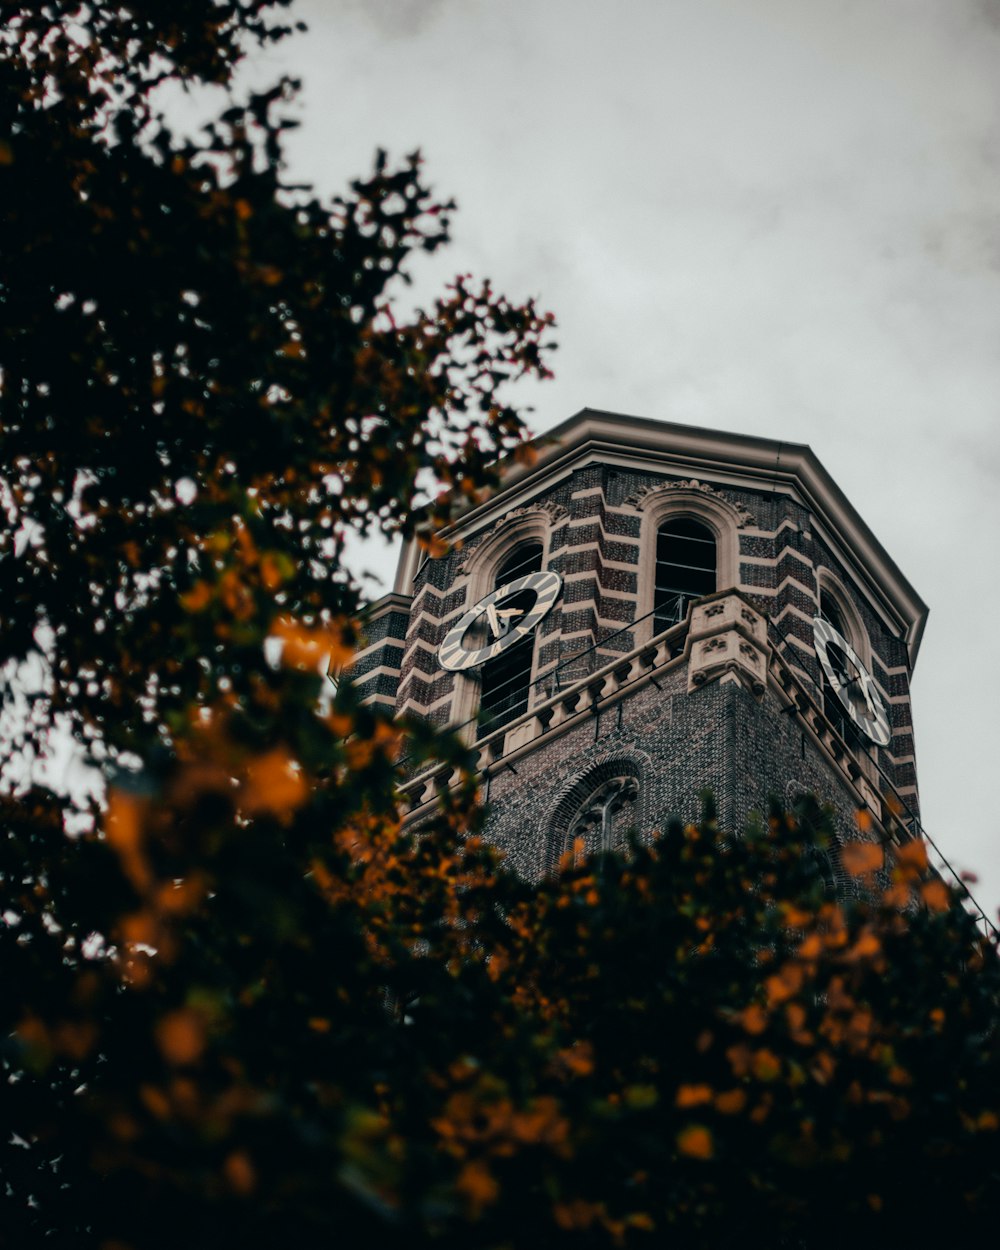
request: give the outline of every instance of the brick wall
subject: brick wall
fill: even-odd
[[[550,852],[546,833],[556,794],[604,753],[625,750],[644,753],[641,809],[644,828],[660,826],[673,814],[688,820],[699,813],[698,790],[708,786],[716,792],[722,818],[731,827],[740,828],[754,809],[764,810],[771,794],[787,801],[800,791],[814,791],[834,804],[844,831],[851,824],[856,800],[827,760],[810,744],[770,691],[760,704],[740,685],[716,681],[688,695],[683,678],[676,674],[661,692],[650,686],[623,702],[609,724],[604,713],[528,755],[490,780],[490,832],[527,875],[537,875]],[[812,641],[812,618],[818,609],[820,578],[833,574],[871,640],[873,674],[889,706],[893,740],[876,754],[879,766],[914,809],[917,798],[905,644],[889,632],[856,583],[854,574],[816,533],[808,510],[780,489],[757,490],[704,480],[696,488],[725,504],[737,518],[738,582],[736,587],[771,623],[771,641],[821,706],[821,676]],[[674,485],[694,491],[685,478],[592,464],[575,471],[535,501],[555,508],[560,518],[550,533],[548,566],[564,577],[563,598],[538,631],[536,673],[560,665],[561,686],[589,674],[615,656],[632,651],[641,639],[633,628],[641,600],[643,514],[637,502],[644,489]],[[450,714],[455,680],[437,665],[436,649],[447,630],[469,606],[460,569],[482,543],[499,532],[496,523],[487,531],[467,537],[462,550],[425,564],[418,575],[400,670],[398,703],[443,724]]]
[[[755,812],[764,815],[772,795],[787,804],[803,793],[813,793],[833,808],[839,840],[855,835],[856,798],[847,785],[807,743],[795,720],[782,712],[776,697],[770,692],[759,702],[738,682],[713,682],[688,694],[685,665],[680,663],[656,686],[649,684],[600,717],[591,717],[500,771],[489,780],[487,837],[504,850],[510,864],[529,879],[540,877],[566,847],[553,844],[561,798],[583,774],[610,759],[622,768],[630,760],[641,784],[635,810],[636,825],[645,835],[664,830],[673,816],[689,822],[700,816],[702,790],[713,791],[723,829],[742,830]],[[834,850],[832,869],[839,876],[839,864]]]

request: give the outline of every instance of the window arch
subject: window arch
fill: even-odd
[[[638,783],[634,777],[625,775],[608,778],[593,791],[580,806],[571,823],[566,840],[568,849],[574,848],[582,842],[584,855],[623,849],[627,830],[634,825],[634,809],[638,794]]]
[[[508,564],[519,549],[535,542],[542,547],[542,569],[546,567],[553,528],[552,517],[546,509],[540,506],[529,505],[508,515],[467,552],[459,567],[459,574],[467,582],[466,607],[470,606],[496,587],[499,571]]]
[[[705,524],[689,516],[681,515],[668,518],[657,530],[654,596],[654,615],[653,632],[657,634],[684,619],[690,603],[717,590],[717,545],[714,532]]]
[[[634,828],[643,829],[643,762],[632,753],[619,752],[597,762],[569,781],[558,797],[549,824],[549,836],[545,868],[548,873],[557,871],[563,856],[582,844],[582,856],[624,848],[628,833]]]
[[[529,701],[535,638],[530,634],[481,667],[478,737],[482,737],[516,719],[528,708]],[[543,544],[536,539],[516,547],[496,570],[491,591],[532,572],[542,571]],[[508,606],[530,608],[534,597],[530,590],[508,600]],[[517,602],[523,596],[524,604]]]
[[[637,612],[637,642],[642,643],[675,622],[672,618],[679,607],[681,620],[693,598],[739,586],[739,526],[745,522],[736,508],[719,495],[706,489],[670,483],[644,493],[637,502],[642,516]],[[674,612],[668,602],[660,603],[661,588],[673,589]],[[682,607],[676,603],[678,593],[686,597]],[[667,602],[672,597],[666,593],[662,598]]]

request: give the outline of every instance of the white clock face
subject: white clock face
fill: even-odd
[[[541,621],[553,606],[561,590],[562,578],[554,572],[532,572],[498,588],[467,611],[449,631],[440,645],[438,657],[443,668],[459,671],[477,666],[498,655],[528,635]]]
[[[817,656],[829,683],[848,715],[857,727],[878,745],[885,746],[890,742],[891,734],[886,705],[872,678],[847,640],[823,616],[815,616],[813,625],[814,643]],[[855,675],[845,675],[844,670],[833,662],[829,652],[831,644],[840,651]]]

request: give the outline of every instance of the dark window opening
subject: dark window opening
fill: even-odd
[[[584,857],[597,853],[621,850],[626,844],[628,836],[635,826],[635,809],[639,791],[637,781],[632,775],[611,778],[597,788],[581,806],[571,823],[567,839],[567,849],[575,851],[579,842]]]
[[[679,517],[668,520],[659,530],[657,536],[656,569],[654,597],[654,633],[658,633],[684,619],[691,602],[714,592],[717,587],[717,564],[716,539],[708,527],[690,518]]]
[[[479,736],[485,736],[518,718],[528,707],[535,637],[529,635],[483,665],[481,671],[480,717]],[[532,542],[519,546],[498,569],[492,589],[497,589],[506,584],[542,568],[542,543]],[[530,609],[536,599],[533,591],[524,591],[503,601],[504,608]]]

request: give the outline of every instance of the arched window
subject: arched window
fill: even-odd
[[[644,828],[643,811],[642,759],[631,753],[614,752],[571,779],[562,789],[546,822],[549,830],[545,864],[545,872],[556,872],[566,852],[580,853],[583,857],[625,848],[630,831]]]
[[[845,710],[837,693],[832,689],[825,673],[821,671],[823,703],[825,716],[851,747],[858,743],[858,735],[853,723]],[[839,606],[829,591],[821,588],[820,599],[820,613],[844,639],[854,645],[853,641]],[[842,683],[850,689],[848,684],[855,675],[843,652],[835,643],[828,643],[827,652],[831,665]]]
[[[529,635],[482,666],[481,678],[479,738],[511,722],[528,709],[534,645],[534,637]],[[541,542],[531,541],[520,546],[499,566],[493,581],[492,590],[542,568],[543,546]],[[524,604],[516,597],[504,602],[506,607],[530,609],[534,599],[533,591],[523,591]]]
[[[717,556],[715,535],[707,526],[687,516],[674,516],[665,521],[657,531],[656,563],[654,601],[654,633],[658,633],[683,620],[691,602],[714,592],[717,587]]]
[[[635,804],[638,797],[638,783],[633,776],[619,776],[608,779],[585,799],[571,823],[567,839],[567,849],[573,849],[580,840],[584,855],[623,849],[628,831],[635,826]]]

